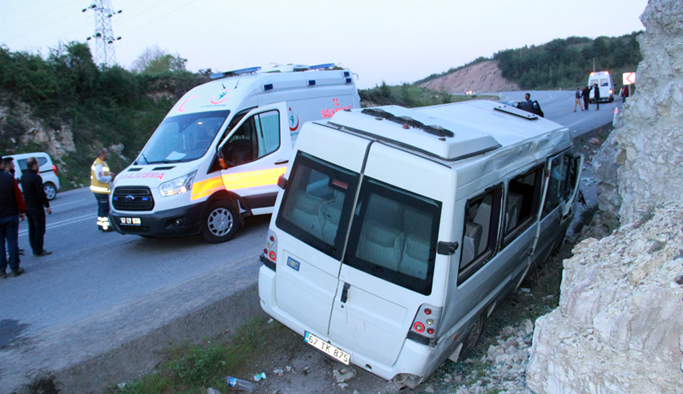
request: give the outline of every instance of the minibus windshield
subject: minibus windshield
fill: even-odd
[[[374,179],[366,177],[362,183],[353,219],[348,246],[343,263],[349,265],[374,276],[425,295],[431,294],[437,239],[441,209],[441,203],[405,190],[400,189]]]
[[[277,226],[311,246],[336,259],[341,259],[346,232],[349,222],[350,212],[357,187],[359,174],[342,168],[299,151],[294,163],[276,222]]]
[[[211,111],[171,116],[165,118],[153,134],[139,157],[138,164],[170,163],[177,162],[188,162],[204,156],[229,114],[229,110]]]
[[[441,207],[439,202],[367,177],[362,181],[355,210],[353,203],[357,192],[360,175],[299,151],[294,162],[276,222],[279,228],[312,247],[348,265],[374,276],[419,293],[427,295],[431,292]],[[344,252],[347,234],[349,234],[348,243]]]

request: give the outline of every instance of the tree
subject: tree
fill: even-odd
[[[135,60],[131,66],[133,72],[141,74],[158,74],[166,72],[186,71],[185,64],[188,60],[183,58],[178,54],[174,55],[169,54],[167,51],[161,49],[156,45],[146,48],[144,52]]]

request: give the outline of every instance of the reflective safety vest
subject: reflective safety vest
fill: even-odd
[[[103,168],[103,172],[104,176],[109,176],[109,168],[106,162],[103,161],[98,157],[94,162],[91,167],[91,184],[90,188],[94,193],[109,194],[110,192],[109,183],[103,183],[98,180],[95,171],[96,165],[100,164]]]

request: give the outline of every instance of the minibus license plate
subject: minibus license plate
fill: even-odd
[[[307,343],[327,354],[341,362],[349,366],[350,359],[350,355],[342,350],[322,340],[309,332],[305,332],[304,338]]]
[[[122,217],[120,219],[120,225],[127,226],[141,226],[141,220],[140,218]]]

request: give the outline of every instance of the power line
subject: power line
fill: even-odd
[[[53,11],[55,11],[64,8],[65,3],[61,5],[52,9],[40,14],[35,14],[31,17],[23,21],[13,25],[0,29],[0,31],[4,31],[24,24],[27,22],[42,16],[53,13]],[[83,1],[81,0],[73,0],[70,2],[66,4],[69,4],[74,3],[78,1]]]
[[[153,23],[154,23],[170,14],[175,12],[182,8],[183,8],[199,0],[192,0],[180,6],[173,10],[168,12],[169,13],[164,14],[157,18],[151,21],[132,30],[125,33],[128,35],[141,29]]]
[[[28,6],[36,3],[42,0],[35,0],[35,1],[25,4],[23,4],[20,6],[12,10],[5,12],[5,15],[18,10],[24,8]]]

